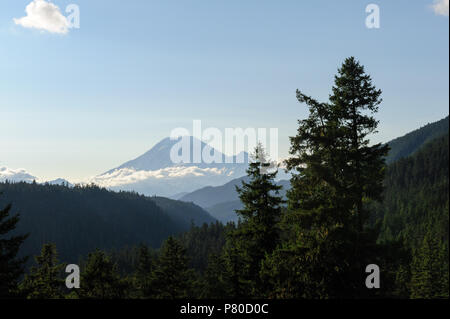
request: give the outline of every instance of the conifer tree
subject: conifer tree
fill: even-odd
[[[288,192],[288,205],[289,211],[284,222],[285,230],[291,239],[264,262],[263,274],[276,285],[273,294],[277,296],[316,298],[349,297],[362,297],[367,290],[364,283],[365,265],[380,261],[379,247],[376,245],[377,233],[366,226],[369,215],[364,208],[364,202],[381,199],[384,160],[389,147],[378,144],[371,145],[368,136],[376,131],[378,122],[372,115],[378,111],[381,92],[373,86],[369,75],[365,74],[364,68],[352,57],[345,60],[336,77],[333,92],[328,103],[321,103],[297,90],[297,100],[309,106],[309,118],[300,121],[297,135],[291,138],[291,158],[286,161],[288,169],[294,173],[291,182],[292,188]]]
[[[223,250],[223,254],[225,286],[225,290],[228,298],[242,299],[251,297],[254,293],[255,285],[255,281],[252,281],[258,273],[250,273],[250,267],[252,264],[252,260],[250,257],[249,252],[253,247],[250,243],[243,238],[238,233],[241,226],[240,223],[236,230],[227,234],[226,244]]]
[[[243,222],[241,225],[239,234],[253,241],[258,251],[253,251],[255,259],[259,262],[263,257],[265,253],[270,252],[276,247],[279,241],[279,234],[278,223],[281,217],[281,206],[284,202],[279,193],[282,187],[275,183],[277,171],[270,172],[268,159],[264,149],[260,143],[255,149],[253,156],[253,160],[249,165],[247,171],[247,175],[250,179],[249,183],[243,181],[241,187],[236,187],[240,199],[244,207],[240,210],[236,210],[237,215],[241,217]]]
[[[42,248],[41,255],[35,257],[35,259],[37,266],[33,266],[20,285],[21,294],[22,294],[29,299],[57,299],[63,297],[64,281],[61,276],[64,265],[58,263],[56,247],[54,244],[44,244]]]
[[[357,218],[357,230],[362,231],[368,216],[363,206],[364,201],[371,200],[381,200],[386,157],[389,150],[387,145],[378,144],[370,145],[369,136],[377,132],[378,121],[372,116],[377,112],[382,99],[380,98],[381,90],[377,90],[373,84],[370,76],[366,74],[364,68],[354,57],[347,58],[335,77],[335,84],[332,89],[334,93],[330,96],[331,108],[331,120],[337,128],[336,141],[338,148],[335,158],[339,159],[339,171],[342,175],[339,190],[347,194],[348,202],[352,209],[351,213]]]
[[[200,294],[200,298],[219,299],[225,298],[230,296],[229,284],[230,282],[226,276],[225,260],[224,260],[223,256],[216,254],[210,254],[207,267],[204,273],[203,280],[202,290]]]
[[[7,205],[4,209],[0,209],[0,299],[11,298],[17,294],[17,287],[18,281],[23,272],[23,268],[26,258],[18,258],[17,255],[22,244],[29,235],[12,236],[8,234],[15,229],[19,220],[19,215],[10,216],[11,205]]]
[[[229,236],[226,253],[230,279],[232,283],[233,291],[232,295],[236,297],[253,296],[264,296],[266,288],[259,275],[261,268],[261,263],[266,254],[270,254],[277,246],[280,240],[280,232],[278,227],[281,217],[283,200],[279,194],[280,186],[276,185],[275,181],[277,170],[271,171],[269,160],[261,144],[258,144],[252,156],[252,160],[247,171],[249,182],[242,182],[242,187],[236,187],[240,199],[244,207],[236,212],[241,219],[241,223]]]
[[[117,267],[111,260],[111,259],[105,252],[98,250],[89,254],[85,266],[81,271],[80,288],[75,290],[80,298],[87,299],[119,299],[127,296],[128,284],[120,276],[118,272]]]
[[[194,273],[188,266],[188,258],[186,255],[186,250],[180,242],[171,236],[163,243],[156,267],[154,276],[155,276],[154,286],[156,293],[156,298],[167,299],[177,299],[191,297]]]
[[[141,244],[138,249],[138,262],[135,273],[133,283],[134,281],[134,286],[137,291],[137,297],[142,298],[149,298],[153,297],[155,292],[153,287],[154,279],[155,281],[154,275],[155,265],[154,258],[149,248],[145,245]]]

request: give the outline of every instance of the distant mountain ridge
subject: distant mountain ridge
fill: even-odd
[[[234,211],[242,208],[242,204],[239,199],[238,193],[236,191],[236,186],[241,186],[243,182],[248,182],[249,180],[248,176],[244,176],[233,180],[223,185],[215,187],[205,187],[185,195],[179,199],[180,201],[191,202],[202,207],[207,211],[215,218],[222,222],[235,221],[238,219]],[[283,186],[279,193],[283,197],[285,197],[287,191],[290,187],[290,182],[287,180],[276,181],[277,185]]]
[[[239,200],[234,200],[225,202],[221,202],[205,208],[208,212],[218,220],[224,223],[231,222],[237,222],[239,218],[237,214],[236,215],[236,210],[239,210],[243,208],[242,202],[238,199]]]
[[[186,227],[191,225],[192,222],[196,225],[201,225],[204,223],[212,223],[217,220],[206,211],[199,206],[192,203],[188,203],[163,197],[151,197],[150,200],[152,201],[172,218],[172,219],[181,223]]]
[[[239,200],[238,196],[235,190],[235,187],[241,185],[243,181],[248,182],[249,178],[246,176],[244,176],[233,180],[223,185],[214,187],[210,186],[204,187],[182,196],[179,200],[186,202],[191,202],[196,204],[204,208],[212,206],[221,203]]]

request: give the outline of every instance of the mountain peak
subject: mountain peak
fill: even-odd
[[[204,142],[192,136],[184,136],[189,139],[182,141],[180,137],[175,139],[167,138],[163,139],[142,155],[92,179],[93,183],[116,190],[131,190],[148,195],[155,195],[169,196],[179,193],[186,192],[209,185],[216,186],[226,183],[232,179],[245,175],[248,164],[248,155],[245,151],[239,156],[227,156]],[[186,163],[181,160],[183,154],[179,154],[181,162],[177,162],[171,158],[172,149],[175,145],[180,152],[177,143],[185,143],[189,143],[183,151],[189,152]],[[212,162],[205,161],[202,155],[210,153]],[[198,151],[196,145],[200,146],[200,154],[194,154],[194,150]]]
[[[37,179],[37,178],[29,173],[24,169],[13,169],[6,167],[0,167],[0,182],[6,182],[4,181],[15,182],[32,182]]]
[[[189,136],[189,156],[190,160],[187,162],[176,163],[171,159],[170,154],[172,149],[176,144],[181,142],[182,137],[172,139],[169,137],[163,139],[142,155],[134,159],[123,164],[118,167],[107,172],[110,173],[116,170],[127,168],[137,170],[153,171],[175,166],[196,166],[202,168],[219,168],[235,166],[247,166],[248,160],[248,154],[242,151],[239,155],[230,157],[215,149],[206,143],[192,136]],[[210,147],[210,154],[215,154],[217,158],[221,158],[221,162],[206,163],[200,154],[201,163],[196,163],[194,160],[194,145],[200,145],[200,150],[203,154],[205,147]],[[238,163],[238,161],[241,157],[244,159],[243,163]]]
[[[53,180],[45,182],[45,184],[53,185],[57,185],[73,187],[74,185],[65,179],[61,178],[58,178]]]

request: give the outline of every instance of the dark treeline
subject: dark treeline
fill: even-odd
[[[10,205],[0,211],[0,234],[2,238],[0,250],[0,297],[43,298],[303,298],[311,299],[348,298],[448,298],[448,135],[436,138],[411,156],[386,166],[385,161],[390,146],[370,143],[368,138],[377,131],[378,122],[374,117],[381,102],[381,91],[377,90],[361,65],[353,58],[348,58],[337,73],[329,102],[322,103],[297,90],[297,99],[309,107],[309,118],[299,121],[297,135],[291,138],[291,158],[285,163],[292,173],[291,186],[285,201],[275,180],[276,174],[266,163],[266,156],[261,145],[256,148],[247,172],[249,178],[237,189],[243,208],[237,211],[239,222],[225,225],[217,222],[200,226],[192,225],[190,231],[178,236],[170,236],[157,250],[145,245],[106,252],[101,250],[91,252],[81,260],[81,288],[68,291],[64,284],[64,264],[59,263],[55,244],[45,244],[31,269],[22,277],[24,261],[16,257],[25,237],[11,234],[19,219],[11,213]],[[381,271],[381,288],[369,290],[366,285],[366,265],[377,264]]]

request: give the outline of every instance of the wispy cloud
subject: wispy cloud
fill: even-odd
[[[210,175],[214,175],[219,176],[225,173],[225,169],[211,168],[200,168],[193,166],[177,166],[151,171],[137,170],[129,168],[125,168],[114,170],[113,172],[94,177],[88,182],[91,182],[104,187],[110,187],[131,184],[143,181],[164,179],[164,180],[181,178],[192,177],[204,177]]]
[[[23,27],[36,29],[53,33],[64,34],[68,33],[69,29],[69,23],[64,15],[60,11],[59,7],[52,3],[44,0],[34,0],[27,5],[25,10],[26,16],[19,18],[13,18],[14,23]]]
[[[432,6],[433,10],[434,10],[435,14],[449,17],[449,0],[435,0]]]

